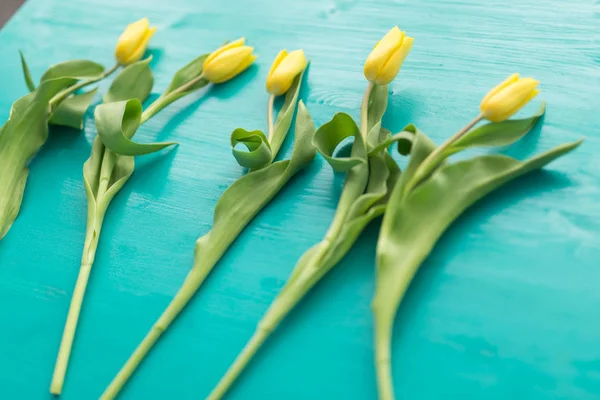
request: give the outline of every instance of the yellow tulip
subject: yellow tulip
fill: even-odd
[[[252,54],[254,47],[245,46],[245,38],[240,38],[216,50],[208,56],[203,65],[203,74],[206,79],[213,83],[221,83],[230,80],[248,68],[254,61],[257,57]]]
[[[483,99],[480,106],[480,111],[484,118],[492,122],[501,122],[509,118],[524,106],[540,92],[536,88],[540,82],[532,78],[520,78],[518,74],[513,74],[500,84],[491,90]]]
[[[382,40],[377,43],[364,64],[364,73],[367,80],[380,85],[388,84],[393,81],[398,73],[403,62],[410,51],[414,41],[412,37],[407,36],[396,26],[386,34]]]
[[[266,83],[266,88],[268,92],[274,95],[281,95],[288,91],[297,75],[301,73],[306,67],[307,61],[303,50],[295,50],[288,54],[285,49],[278,54],[273,63],[269,72]]]
[[[148,43],[155,32],[157,28],[149,26],[149,20],[144,18],[127,26],[127,27],[118,40],[115,53],[116,58],[119,63],[123,65],[127,65],[140,60],[143,56],[146,50]]]

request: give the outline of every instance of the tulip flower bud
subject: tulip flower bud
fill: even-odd
[[[156,31],[155,27],[149,28],[149,20],[144,18],[127,26],[127,27],[118,40],[115,52],[116,59],[120,64],[125,65],[131,64],[140,60],[143,56],[146,50],[149,41]]]
[[[396,26],[386,34],[382,40],[377,43],[364,64],[364,73],[367,80],[380,85],[388,84],[393,81],[398,73],[403,62],[407,56],[412,46],[414,39],[405,35],[405,33]]]
[[[480,106],[480,111],[484,118],[492,122],[501,122],[509,118],[517,112],[540,92],[536,88],[540,82],[532,78],[520,78],[518,74],[513,74],[500,84],[491,90],[483,99]]]
[[[208,56],[203,65],[203,74],[206,79],[213,83],[221,83],[230,80],[248,68],[254,61],[257,57],[252,54],[254,47],[244,46],[245,38],[240,38],[216,50]]]
[[[281,95],[288,91],[297,75],[301,73],[306,67],[307,61],[303,50],[295,50],[288,54],[284,48],[276,57],[272,65],[266,81],[266,88],[268,92],[274,95]]]

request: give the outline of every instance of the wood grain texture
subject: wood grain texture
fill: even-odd
[[[173,105],[139,130],[139,141],[174,139],[182,144],[177,149],[138,159],[136,172],[109,210],[85,302],[62,400],[96,399],[175,293],[190,268],[195,238],[209,230],[215,203],[222,191],[243,173],[231,156],[228,141],[234,127],[264,128],[267,97],[263,86],[271,61],[281,48],[303,48],[311,61],[307,85],[301,94],[318,126],[330,119],[335,111],[346,111],[357,117],[364,86],[362,63],[375,42],[395,23],[415,37],[415,45],[391,91],[390,105],[383,124],[395,132],[411,121],[440,142],[472,118],[485,91],[516,70],[540,79],[548,110],[543,126],[506,152],[519,158],[583,136],[587,140],[579,150],[550,166],[552,171],[528,175],[475,206],[449,229],[419,273],[398,315],[394,341],[394,376],[398,399],[597,399],[600,392],[600,325],[598,314],[600,299],[600,180],[598,110],[600,106],[600,13],[596,0],[503,0],[360,1],[224,0],[150,0],[129,3],[121,0],[30,0],[0,32],[0,120],[6,120],[12,101],[25,93],[16,50],[24,52],[36,77],[50,64],[72,58],[90,58],[110,66],[116,38],[127,23],[145,15],[160,28],[152,43],[155,93],[164,90],[177,68],[228,39],[244,35],[260,54],[257,65],[235,81]],[[194,300],[148,358],[124,392],[123,399],[196,399],[206,396],[254,330],[255,325],[288,276],[298,257],[323,236],[333,214],[342,182],[319,157],[310,168],[291,183],[247,229],[229,251]],[[0,247],[0,399],[48,399],[50,378],[78,267],[84,238],[86,204],[81,171],[95,131],[89,114],[84,135],[57,128],[33,163],[21,215]],[[374,249],[379,228],[376,223],[366,230],[355,248],[279,329],[231,392],[230,399],[376,399],[370,305],[373,289]],[[289,139],[281,152],[287,157],[292,147]]]

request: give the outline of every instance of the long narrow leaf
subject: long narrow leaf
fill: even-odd
[[[36,86],[32,78],[31,73],[28,66],[24,56],[22,52],[21,51],[19,52],[20,56],[21,64],[24,77],[26,85],[30,92],[31,92],[35,91],[36,87]]]
[[[381,399],[390,400],[394,398],[391,378],[390,355],[390,340],[394,317],[401,301],[413,277],[423,261],[431,251],[440,236],[457,217],[476,201],[513,179],[533,170],[541,168],[555,159],[575,149],[581,142],[576,142],[558,147],[524,162],[500,155],[488,155],[441,166],[436,170],[421,184],[409,192],[404,191],[406,186],[402,183],[403,177],[394,190],[389,207],[384,217],[377,249],[377,268],[376,289],[373,307],[375,318],[376,342],[376,356]],[[420,142],[425,142],[423,133],[418,132],[413,150],[415,158],[414,165],[418,165],[426,153],[432,149],[428,146],[424,152],[415,145]]]

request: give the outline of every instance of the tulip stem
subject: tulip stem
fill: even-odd
[[[482,114],[480,114],[470,122],[444,143],[431,153],[428,158],[432,158],[446,150],[449,146],[465,135],[467,133],[478,123],[484,118]]]
[[[51,383],[50,392],[55,395],[61,394],[73,344],[77,325],[82,306],[83,300],[97,248],[103,216],[103,211],[94,218],[88,226],[82,260],[80,269],[72,297],[64,329]]]
[[[445,142],[434,150],[421,164],[415,173],[411,181],[407,183],[407,186],[404,192],[407,193],[419,183],[443,160],[445,151],[454,143],[466,134],[478,123],[484,118],[482,114],[479,114],[478,116],[468,123],[465,127],[460,130]]]
[[[103,73],[99,76],[95,78],[80,82],[74,85],[63,90],[54,96],[49,102],[51,111],[52,111],[64,100],[69,96],[74,93],[78,90],[104,79],[114,73],[121,65],[117,63],[111,68]]]
[[[201,74],[178,88],[167,94],[160,97],[153,102],[142,114],[140,125],[147,121],[163,109],[175,101],[183,96],[199,82],[204,79],[204,75]]]
[[[368,132],[368,110],[372,91],[375,85],[373,82],[369,82],[364,94],[361,107],[360,122],[360,131],[364,140],[368,139],[367,138]]]
[[[272,139],[274,132],[274,126],[273,117],[274,105],[275,95],[271,94],[270,98],[269,96],[267,115],[268,125],[268,142],[270,143]]]

